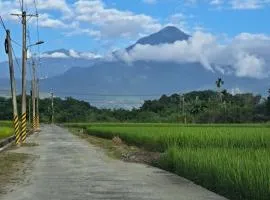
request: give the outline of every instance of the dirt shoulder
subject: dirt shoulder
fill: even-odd
[[[11,146],[7,150],[0,153],[0,196],[9,192],[12,190],[10,186],[18,184],[20,184],[23,180],[26,172],[34,161],[34,156],[29,154],[13,152],[13,150],[16,150],[17,148],[13,146]],[[23,148],[23,145],[22,147],[19,148]]]
[[[82,129],[74,128],[70,128],[69,130],[74,134],[94,145],[103,148],[109,156],[113,158],[120,159],[127,162],[142,163],[154,166],[157,166],[158,162],[159,158],[160,160],[161,153],[155,152],[146,151],[146,150],[139,148],[135,146],[130,146],[124,143],[121,139],[117,137],[110,140],[97,137],[89,135],[85,133],[84,133]]]

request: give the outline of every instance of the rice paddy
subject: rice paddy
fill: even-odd
[[[1,140],[8,137],[12,136],[14,133],[14,131],[12,127],[12,123],[8,121],[0,121],[0,140]]]
[[[189,179],[209,189],[225,196],[231,199],[240,200],[270,200],[270,128],[269,124],[229,125],[191,125],[187,126],[174,124],[72,124],[69,126],[75,126],[85,128],[88,134],[104,138],[111,139],[117,135],[128,144],[136,145],[149,150],[162,152],[162,157],[160,161],[160,167],[171,171]]]

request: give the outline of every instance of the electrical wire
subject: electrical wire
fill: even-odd
[[[17,64],[17,68],[18,68],[20,72],[20,76],[18,77],[21,77],[22,71],[19,63],[14,50],[12,45],[11,44],[12,51],[15,58],[16,64]]]
[[[37,37],[37,41],[40,41],[39,25],[39,15],[37,7],[37,0],[34,0],[34,4],[36,17],[36,29]],[[38,69],[40,66],[40,47],[39,45],[37,46],[38,54],[37,58],[38,62],[36,64],[37,78],[38,80],[39,74],[38,76],[39,72],[38,74]]]
[[[0,18],[1,24],[4,30],[7,31],[6,27],[1,15],[0,14]]]
[[[72,95],[87,96],[108,97],[152,97],[163,96],[160,94],[112,94],[96,93],[84,93],[68,92],[56,92],[59,94],[68,95]]]
[[[15,58],[15,60],[17,64],[17,66],[20,72],[21,72],[21,69],[17,58],[13,47],[11,44],[12,51]],[[2,17],[0,15],[0,19],[2,26],[7,33],[7,29]],[[12,39],[11,40],[11,41],[20,46],[21,46],[21,45]]]
[[[27,33],[28,44],[31,44],[31,39],[30,35],[29,26],[27,26],[27,30],[26,35]],[[35,62],[33,60],[33,56],[31,51],[31,47],[29,48],[27,48],[27,50],[26,54],[28,54],[28,50],[29,52],[30,53],[32,62]],[[28,69],[31,75],[31,80],[33,78],[32,75],[32,70],[30,66],[30,63],[29,62],[27,63]],[[27,57],[27,55],[25,56]],[[28,61],[28,58],[27,59]]]
[[[17,42],[11,38],[11,41],[18,46],[22,48],[22,45]]]
[[[23,2],[20,0],[19,1],[19,3],[21,8],[21,12],[23,12]]]

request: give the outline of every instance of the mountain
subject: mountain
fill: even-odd
[[[47,78],[55,76],[62,74],[73,67],[89,67],[100,60],[102,57],[91,52],[77,52],[73,50],[59,49],[57,50],[56,50],[45,52],[41,54],[40,64],[40,68],[38,69],[39,75],[42,78]],[[1,62],[0,65],[0,78],[9,78],[9,73],[8,62]],[[14,60],[15,77],[20,77],[21,75],[21,71],[20,66],[19,68],[17,64]],[[27,79],[31,79],[31,73],[27,73]],[[28,59],[28,65],[31,65],[31,59]],[[18,59],[18,62],[21,67],[21,59]],[[27,71],[29,71],[29,68],[27,68]]]
[[[218,77],[222,77],[225,82],[225,88],[231,91],[239,91],[243,92],[250,91],[263,94],[267,91],[269,80],[262,80],[247,78],[240,78],[233,76],[216,73],[206,70],[198,63],[186,64],[179,64],[171,62],[144,62],[146,61],[135,62],[131,65],[128,65],[124,62],[114,61],[116,62],[102,62],[95,65],[90,68],[73,68],[62,75],[41,81],[41,91],[48,92],[53,88],[54,93],[58,96],[63,97],[72,96],[79,99],[85,100],[96,106],[100,106],[113,107],[117,106],[129,108],[133,106],[139,106],[142,100],[159,98],[163,94],[180,93],[193,90],[197,90],[216,89],[215,82]]]
[[[225,81],[224,87],[230,91],[251,92],[265,94],[269,87],[270,78],[260,79],[238,77],[232,74],[223,74],[218,71],[212,71],[208,70],[199,63],[183,63],[169,62],[139,61],[128,63],[116,58],[109,61],[104,60],[106,59],[82,60],[78,59],[75,53],[61,49],[53,52],[46,52],[52,57],[56,55],[66,57],[73,57],[66,60],[68,58],[42,58],[47,63],[51,62],[51,65],[45,64],[51,71],[57,67],[62,69],[53,73],[58,75],[41,80],[41,92],[47,93],[53,90],[56,96],[65,97],[69,96],[88,101],[93,105],[110,107],[115,106],[126,107],[139,106],[143,100],[157,98],[164,94],[179,93],[194,90],[216,89],[215,82],[219,76]],[[176,42],[186,40],[191,37],[174,27],[166,27],[160,31],[151,35],[138,40],[135,44],[125,49],[127,53],[137,44],[143,44],[156,45]]]
[[[151,45],[156,45],[168,43],[170,44],[175,42],[178,41],[188,40],[191,37],[177,28],[173,26],[167,26],[158,32],[142,38],[138,40],[135,44],[132,45],[125,49],[128,51],[132,50],[137,44],[146,45],[146,44]]]

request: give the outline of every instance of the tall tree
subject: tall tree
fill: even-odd
[[[223,82],[222,78],[218,78],[216,82],[217,89],[217,93],[218,92],[221,103],[222,103],[222,96],[221,89],[223,84],[224,86],[224,80]]]
[[[224,86],[224,80],[223,82],[222,78],[218,78],[217,82],[216,80],[216,85],[219,91],[221,88],[223,84]]]
[[[268,91],[268,95],[267,99],[266,104],[267,115],[270,116],[270,88]]]

